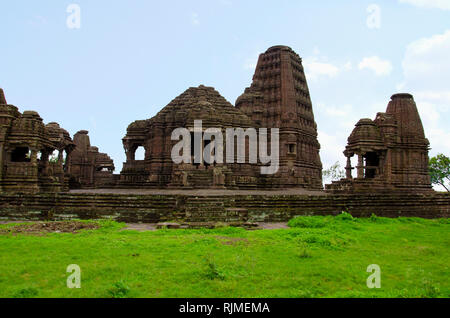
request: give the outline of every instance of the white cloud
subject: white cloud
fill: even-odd
[[[330,117],[346,117],[351,113],[353,109],[351,105],[348,104],[339,106],[331,105],[330,106],[320,102],[319,101],[316,105],[317,109],[322,113]]]
[[[404,3],[413,5],[418,7],[431,8],[436,8],[444,10],[450,10],[450,0],[399,0],[400,3]]]
[[[423,38],[413,42],[408,45],[402,65],[405,77],[409,83],[415,86],[424,87],[428,90],[448,90],[450,81],[450,63],[449,59],[450,53],[450,29],[442,34],[434,35],[428,38]]]
[[[392,65],[390,61],[381,59],[377,56],[373,56],[371,57],[366,57],[359,63],[358,67],[360,70],[367,69],[371,70],[378,76],[384,76],[389,75],[392,71]]]
[[[343,69],[344,71],[348,71],[353,69],[352,63],[349,61],[345,64],[344,63]]]
[[[402,91],[413,93],[424,126],[426,137],[430,140],[431,152],[432,156],[440,152],[445,154],[450,155],[450,135],[448,123],[450,119],[450,61],[448,57],[450,56],[450,30],[445,31],[447,32],[416,40],[408,45],[405,54],[402,64],[404,77],[401,87]]]
[[[331,78],[336,76],[339,72],[339,68],[332,64],[324,62],[319,62],[317,57],[307,58],[303,60],[303,63],[305,70],[306,75],[309,80],[316,80],[322,76],[330,77]]]

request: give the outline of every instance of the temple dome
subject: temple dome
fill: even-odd
[[[202,120],[203,127],[222,127],[226,126],[241,127],[249,127],[253,126],[251,120],[242,112],[236,108],[223,97],[212,87],[208,87],[201,85],[198,87],[191,87],[173,100],[154,117],[149,120],[149,125],[151,126],[157,123],[164,123],[172,126],[183,127],[193,126],[195,120]]]
[[[359,120],[351,134],[348,139],[348,143],[351,148],[355,147],[368,146],[380,147],[384,147],[383,142],[380,131],[378,127],[375,122],[367,118]]]

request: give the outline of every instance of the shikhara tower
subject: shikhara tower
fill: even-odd
[[[275,46],[270,48],[264,53],[260,55],[258,61],[252,84],[236,101],[236,107],[250,117],[257,127],[280,128],[280,169],[274,182],[281,183],[277,186],[284,187],[301,186],[312,189],[322,189],[322,166],[319,154],[320,146],[317,137],[317,126],[315,122],[310,95],[302,64],[302,59],[290,48],[286,46]]]

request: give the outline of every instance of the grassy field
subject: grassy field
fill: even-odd
[[[291,220],[289,229],[247,231],[243,229],[227,227],[213,230],[164,230],[141,232],[121,229],[125,225],[105,220],[99,229],[85,230],[78,233],[22,234],[0,234],[0,297],[450,297],[450,223],[448,219],[428,220],[413,218],[388,219],[375,217],[364,219],[352,218],[348,213],[334,217],[301,217]],[[70,289],[65,285],[69,274],[65,271],[69,264],[78,264],[81,269],[81,289]],[[365,271],[371,263],[381,267],[381,289],[368,289],[365,281],[371,273]],[[0,225],[3,230],[12,225]]]

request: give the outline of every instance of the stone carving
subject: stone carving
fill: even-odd
[[[375,120],[367,119],[361,119],[356,125],[349,138],[344,154],[347,158],[346,178],[326,186],[327,190],[331,192],[362,192],[402,190],[412,192],[426,192],[432,190],[428,168],[428,159],[429,141],[425,138],[423,126],[415,103],[412,94],[395,94],[391,98],[385,113],[377,113]],[[350,158],[356,155],[359,160],[356,167],[352,167]],[[352,171],[356,168],[356,178],[353,178]]]

